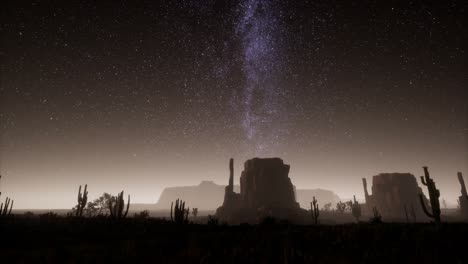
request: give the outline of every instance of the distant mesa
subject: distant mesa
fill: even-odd
[[[225,193],[223,205],[217,209],[216,214],[221,219],[231,223],[256,222],[267,216],[294,221],[305,218],[307,211],[300,208],[299,203],[296,202],[294,187],[288,175],[291,166],[283,163],[283,160],[279,158],[255,158],[246,161],[240,179],[240,194],[233,191],[234,172],[233,171],[233,159],[231,159],[229,165],[230,171],[229,184],[225,188]]]
[[[179,198],[187,202],[188,205],[192,208],[197,208],[203,211],[214,211],[223,203],[223,199],[225,195],[225,189],[226,185],[219,185],[211,181],[202,181],[200,184],[191,186],[166,187],[161,194],[157,203],[152,205],[141,205],[141,210],[145,209],[150,210],[158,210],[169,209],[172,202]],[[308,208],[313,196],[317,198],[321,206],[328,203],[336,204],[340,199],[333,191],[321,189],[296,189],[296,201],[304,208]],[[236,193],[240,193],[240,185],[233,185],[233,191]]]
[[[404,219],[406,216],[415,218],[420,220],[426,217],[421,207],[419,199],[419,194],[423,194],[422,190],[418,185],[415,176],[409,173],[381,173],[372,177],[372,194],[369,194],[367,187],[367,182],[365,178],[362,179],[363,183],[365,198],[366,200],[365,209],[371,212],[373,207],[377,208],[384,218],[397,218]],[[425,197],[426,203],[428,203]]]
[[[225,186],[216,184],[212,181],[202,181],[199,185],[189,186],[169,187],[165,188],[161,194],[159,199],[156,205],[156,209],[166,209],[170,208],[170,204],[177,199],[181,199],[187,202],[188,205],[192,208],[197,208],[200,210],[215,210],[222,202],[222,198],[224,194],[224,190]],[[234,186],[234,190],[237,191],[239,190],[239,186]]]

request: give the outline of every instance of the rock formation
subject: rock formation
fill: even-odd
[[[254,158],[245,162],[243,171],[240,178],[240,194],[233,192],[233,159],[230,160],[230,173],[229,184],[225,189],[225,198],[222,206],[217,209],[217,216],[229,222],[251,222],[260,220],[262,217],[269,216],[291,220],[300,219],[300,216],[304,214],[306,210],[300,209],[299,204],[296,202],[294,188],[289,177],[288,177],[290,166],[283,163],[280,158],[265,158],[267,159]]]
[[[200,184],[191,186],[180,186],[168,187],[163,190],[156,204],[132,204],[131,210],[151,210],[169,210],[171,203],[177,199],[181,199],[187,202],[191,207],[197,208],[202,211],[215,210],[223,203],[223,197],[225,197],[227,193],[240,193],[240,185],[233,185],[233,191],[226,192],[226,185],[219,185],[211,181],[202,181]],[[341,199],[333,191],[321,189],[296,189],[296,200],[302,208],[308,209],[313,196],[315,196],[321,206],[327,203],[332,203],[333,206]]]
[[[460,212],[463,218],[468,220],[468,196],[464,180],[461,172],[458,172],[457,175],[461,188],[461,196],[459,196],[458,202],[458,204],[459,202]]]
[[[227,185],[219,185],[211,181],[202,181],[200,184],[191,186],[177,186],[164,188],[156,204],[132,204],[132,208],[129,209],[138,211],[147,210],[153,211],[156,210],[169,210],[172,202],[178,199],[181,199],[185,201],[193,208],[197,208],[202,211],[216,210],[220,204],[235,204],[240,203],[236,200],[240,199],[240,185],[235,185],[234,182],[234,165],[230,167],[229,184]],[[320,189],[296,189],[296,200],[302,208],[308,209],[314,195],[322,206],[327,203],[332,203],[333,206],[341,199],[332,191]]]
[[[184,186],[168,187],[164,189],[159,198],[158,201],[154,207],[154,209],[169,209],[172,202],[177,199],[181,199],[185,201],[193,208],[197,208],[200,210],[215,210],[223,200],[223,196],[225,191],[225,185],[219,185],[211,181],[202,181],[200,184],[192,186]],[[233,189],[234,192],[239,192],[239,185],[235,185]]]
[[[418,185],[415,176],[409,173],[382,173],[372,177],[372,195],[369,194],[367,188],[367,182],[365,178],[362,178],[366,203],[364,206],[368,213],[375,206],[384,218],[398,218],[403,219],[410,210],[415,211],[410,213],[415,215],[420,220],[426,217],[420,206],[419,198],[419,194],[423,194],[422,190]]]

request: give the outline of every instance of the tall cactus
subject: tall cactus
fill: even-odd
[[[177,224],[183,224],[188,222],[188,210],[185,209],[185,202],[181,200],[177,199],[175,203],[175,208],[173,202],[171,202],[171,221],[175,222]],[[174,206],[174,211],[173,209]]]
[[[128,213],[130,205],[130,195],[128,195],[128,199],[126,209],[124,213],[124,211],[125,203],[123,198],[124,194],[124,191],[120,192],[117,197],[115,197],[115,201],[113,201],[114,199],[110,199],[108,203],[110,213],[110,217],[116,219],[122,219],[126,217]]]
[[[76,215],[77,217],[81,217],[83,213],[83,211],[86,206],[88,197],[87,184],[86,184],[84,188],[83,194],[81,191],[81,186],[80,184],[79,189],[77,201],[78,202],[76,211]]]
[[[0,218],[9,216],[11,213],[13,207],[14,201],[8,197],[6,197],[5,203],[1,203],[0,208]],[[2,176],[0,174],[0,180]],[[0,191],[0,195],[1,197],[1,193]]]
[[[361,215],[361,206],[357,200],[356,201],[355,195],[353,196],[354,202],[349,203],[351,204],[351,208],[352,214],[356,219],[358,223],[359,222]]]
[[[311,208],[311,215],[313,219],[315,224],[318,224],[318,220],[320,213],[318,203],[315,197],[316,196],[313,196],[313,200],[310,204]]]
[[[0,218],[3,217],[5,217],[11,215],[11,213],[13,206],[14,201],[7,197],[6,198],[5,203],[2,203],[0,206]]]
[[[440,194],[439,190],[436,188],[435,183],[432,178],[431,179],[428,171],[428,167],[425,166],[423,167],[425,176],[421,176],[421,181],[423,185],[427,186],[428,191],[430,200],[430,202],[432,213],[426,208],[425,202],[423,194],[419,194],[419,199],[423,210],[425,214],[429,217],[434,219],[435,223],[439,224],[440,222],[440,217],[441,213],[439,200]]]

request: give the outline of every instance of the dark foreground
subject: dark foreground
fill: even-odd
[[[452,223],[435,226],[431,224],[354,224],[327,226],[295,226],[284,223],[266,223],[258,225],[223,226],[214,224],[210,225],[191,224],[180,226],[165,221],[154,219],[126,219],[117,223],[106,219],[80,219],[59,218],[55,219],[15,219],[0,223],[0,263],[185,263],[468,263],[468,225]]]

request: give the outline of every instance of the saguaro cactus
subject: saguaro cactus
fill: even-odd
[[[130,205],[130,195],[128,195],[128,199],[126,209],[124,213],[124,209],[125,203],[123,198],[124,194],[124,191],[120,192],[117,197],[116,196],[114,201],[114,199],[110,199],[108,203],[110,213],[110,217],[116,219],[122,219],[126,217],[128,213]]]
[[[346,208],[346,204],[340,201],[336,204],[336,207],[337,211],[341,213],[342,214],[343,214]]]
[[[311,209],[311,215],[313,219],[315,224],[318,224],[318,220],[320,213],[318,204],[316,199],[314,195],[313,197],[313,201],[310,203]]]
[[[0,206],[0,218],[3,217],[9,216],[11,213],[14,201],[7,197],[6,198],[5,203],[2,203]]]
[[[196,218],[198,214],[198,208],[192,208],[192,214],[194,218]]]
[[[78,195],[77,201],[78,201],[76,212],[76,216],[79,217],[81,217],[83,213],[83,209],[86,207],[88,196],[87,187],[87,183],[84,188],[83,194],[81,191],[81,186],[80,184]]]
[[[381,223],[382,223],[382,217],[380,213],[377,208],[377,207],[374,206],[372,210],[373,210],[373,216],[369,221],[369,222],[374,224]]]
[[[181,200],[177,199],[175,204],[174,211],[173,208],[174,204],[175,203],[171,202],[171,221],[172,221],[178,224],[183,224],[187,222],[188,222],[188,214],[186,209],[185,208],[185,202]]]
[[[0,218],[3,217],[9,216],[11,213],[13,207],[14,201],[8,197],[6,197],[5,203],[1,203],[0,208]],[[0,174],[0,180],[2,176]],[[0,195],[1,197],[1,193],[0,191]]]
[[[419,194],[419,197],[422,208],[425,214],[429,217],[434,219],[435,223],[440,223],[440,214],[441,214],[439,201],[440,193],[438,189],[436,188],[435,183],[432,178],[431,179],[428,171],[428,167],[424,166],[426,167],[423,167],[425,175],[426,176],[421,176],[421,181],[423,185],[427,186],[428,191],[430,200],[430,202],[432,213],[427,209],[425,203],[423,193]]]
[[[358,223],[361,216],[361,206],[357,200],[356,201],[355,195],[353,196],[354,202],[351,201],[351,208],[352,214],[355,218]]]

